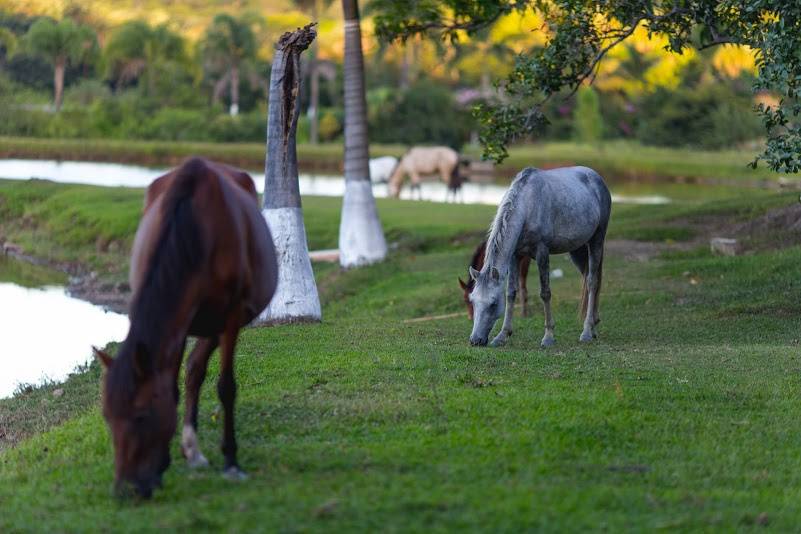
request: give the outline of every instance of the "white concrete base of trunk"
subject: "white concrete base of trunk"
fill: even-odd
[[[339,237],[340,263],[342,267],[347,268],[371,264],[383,260],[387,255],[387,246],[380,220],[378,216],[372,191],[372,186],[369,180],[347,180],[344,195]]]
[[[276,291],[269,305],[253,323],[254,325],[277,324],[297,322],[315,322],[321,320],[321,307],[308,251],[302,212],[301,208],[275,208],[262,210],[262,213],[272,234],[276,250],[278,266],[278,279]]]

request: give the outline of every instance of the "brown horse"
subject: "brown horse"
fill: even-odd
[[[122,496],[132,489],[143,498],[150,497],[170,463],[169,444],[176,430],[179,372],[188,335],[200,337],[188,359],[182,451],[192,467],[208,464],[198,448],[196,436],[199,391],[205,377],[209,357],[218,344],[221,348],[221,367],[217,390],[224,409],[223,451],[226,476],[244,478],[238,466],[234,424],[235,383],[233,366],[235,346],[240,328],[246,325],[267,306],[276,288],[277,266],[273,241],[259,208],[253,179],[243,171],[194,157],[158,179],[148,188],[144,212],[133,245],[130,274],[133,296],[130,308],[130,330],[115,359],[100,351],[96,352],[105,367],[102,411],[111,431],[115,455],[115,492]]]
[[[527,317],[530,313],[528,303],[527,280],[527,276],[531,260],[529,257],[521,257],[519,261],[519,278],[522,304],[523,304],[522,316]],[[474,288],[475,282],[469,275],[469,268],[468,271],[467,284],[459,277],[459,284],[464,293],[463,296],[468,312],[468,316],[471,321],[473,320],[474,309],[469,297]],[[484,264],[487,241],[485,240],[476,248],[471,261],[470,267],[478,271],[482,269]]]

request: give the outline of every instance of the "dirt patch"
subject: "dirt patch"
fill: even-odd
[[[749,253],[772,250],[789,247],[801,243],[801,203],[794,204],[773,209],[763,214],[745,221],[739,216],[730,214],[724,215],[710,215],[683,220],[679,220],[672,222],[692,229],[696,234],[696,238],[691,241],[693,246],[708,246],[711,238],[715,237],[732,238],[737,240],[740,253]]]
[[[801,204],[797,203],[792,205],[772,210],[765,214],[749,221],[731,225],[728,230],[733,235],[729,236],[740,240],[747,251],[760,251],[777,249],[801,244]]]
[[[658,255],[666,251],[672,251],[685,250],[692,248],[689,243],[672,243],[640,241],[623,239],[610,239],[605,242],[605,254],[621,257],[629,261],[646,262]]]
[[[116,283],[112,283],[98,279],[96,273],[93,272],[86,275],[75,277],[71,277],[67,289],[68,294],[76,298],[82,299],[107,310],[122,314],[127,314],[130,297],[130,286],[126,282]]]

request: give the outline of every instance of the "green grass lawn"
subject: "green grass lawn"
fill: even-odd
[[[246,330],[241,337],[237,360],[239,391],[237,422],[241,464],[251,474],[247,483],[231,483],[219,476],[221,421],[214,385],[216,358],[201,400],[200,440],[214,467],[193,473],[183,465],[176,442],[164,489],[149,503],[116,502],[111,496],[113,458],[109,437],[96,405],[99,375],[96,365],[62,385],[64,396],[54,398],[51,386],[0,401],[0,421],[11,421],[30,437],[0,453],[0,531],[138,531],[156,529],[249,531],[418,531],[743,530],[764,525],[779,531],[795,530],[801,520],[801,349],[801,246],[729,258],[714,257],[702,246],[659,254],[648,261],[632,261],[619,253],[608,253],[598,342],[579,345],[578,277],[565,257],[553,257],[551,266],[565,270],[565,278],[552,281],[557,346],[541,351],[542,315],[535,297],[535,317],[520,320],[508,346],[501,349],[471,348],[466,341],[471,327],[465,317],[408,324],[405,319],[462,310],[456,282],[493,213],[490,207],[385,201],[378,204],[390,240],[400,244],[385,263],[344,273],[333,265],[315,265],[325,316],[322,324]],[[796,195],[760,195],[659,206],[615,206],[610,237],[665,242],[692,238],[708,216],[740,221],[797,201]],[[80,186],[0,185],[0,213],[6,226],[17,228],[23,215],[9,216],[14,197],[43,186],[54,188],[33,200],[28,223],[78,257],[95,249],[89,229],[78,245],[62,240],[60,223],[49,226],[48,204]],[[312,248],[335,247],[340,199],[306,198],[303,207]],[[84,227],[111,216],[122,225],[136,224],[126,205],[139,203],[141,192],[131,192],[115,214],[101,209],[86,211]],[[87,197],[122,194],[106,190],[80,189]],[[538,294],[535,274],[530,275],[531,295]]]
[[[758,153],[758,149],[713,151],[642,146],[638,142],[612,141],[596,146],[565,142],[550,142],[510,147],[509,158],[496,169],[496,179],[505,183],[526,166],[552,167],[579,164],[591,166],[609,178],[644,181],[653,180],[696,179],[725,184],[771,182],[779,177],[763,165],[755,170],[746,166]],[[108,140],[50,139],[0,137],[0,158],[17,158],[104,161],[150,165],[175,165],[188,156],[197,154],[250,169],[263,170],[265,149],[263,143],[220,143]],[[298,156],[300,167],[307,172],[343,173],[342,143],[331,143],[318,145],[299,145]],[[385,145],[373,144],[371,148],[371,156],[402,155],[407,147],[400,145]],[[482,153],[478,147],[464,147],[465,154],[478,159]]]

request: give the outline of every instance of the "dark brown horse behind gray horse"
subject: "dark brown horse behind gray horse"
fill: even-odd
[[[474,310],[473,305],[470,299],[470,295],[475,285],[475,281],[470,276],[470,268],[480,272],[483,268],[486,252],[487,240],[480,243],[474,252],[471,262],[468,268],[467,283],[460,278],[458,279],[460,287],[463,291],[463,298],[468,311],[468,317],[471,322],[474,317]],[[527,276],[531,261],[531,257],[526,256],[519,257],[519,283],[522,305],[522,316],[527,318],[530,314],[527,286]]]
[[[234,353],[239,331],[265,308],[274,294],[277,277],[277,264],[272,238],[258,207],[257,194],[251,177],[241,170],[193,157],[149,186],[144,211],[133,246],[130,275],[133,296],[130,308],[130,330],[115,359],[99,350],[97,354],[106,368],[103,392],[103,413],[111,432],[115,455],[115,490],[119,496],[134,491],[144,498],[150,497],[170,463],[169,445],[177,427],[178,377],[188,335],[199,337],[188,359],[182,450],[191,467],[208,464],[197,445],[198,398],[210,355],[219,344],[221,351],[221,367],[217,390],[224,409],[223,453],[225,474],[233,479],[245,476],[238,467],[234,422],[235,385],[234,372]]]

